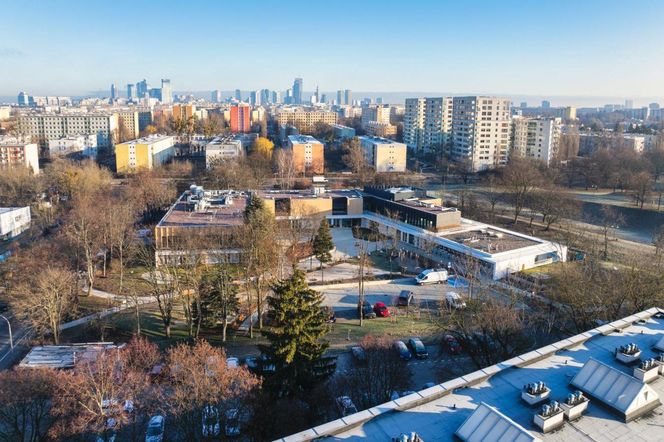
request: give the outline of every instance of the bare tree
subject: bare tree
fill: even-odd
[[[54,380],[58,374],[49,369],[18,368],[14,370],[0,372],[0,438],[5,441],[12,442],[40,442],[46,439],[46,434],[51,422],[50,415],[51,403],[54,391]]]
[[[531,160],[523,158],[514,155],[510,160],[509,164],[502,170],[502,183],[511,199],[514,209],[514,217],[513,222],[516,223],[521,212],[527,200],[530,195],[542,181],[542,176],[537,167],[536,163]]]
[[[177,256],[169,257],[163,257],[158,264],[154,255],[154,249],[148,246],[144,246],[139,249],[139,258],[144,266],[149,269],[149,276],[147,280],[150,288],[149,293],[157,302],[162,322],[166,336],[170,339],[171,333],[171,327],[173,319],[173,311],[180,298],[182,288],[180,279],[180,275],[177,266]]]
[[[281,189],[291,189],[296,172],[296,168],[293,159],[292,151],[287,149],[277,149],[274,153],[275,163],[277,174],[277,179]]]
[[[229,367],[226,363],[226,355],[223,349],[215,348],[205,341],[197,341],[195,346],[179,345],[170,349],[168,355],[168,382],[171,393],[167,400],[169,410],[173,415],[184,438],[190,441],[198,441],[202,439],[202,425],[204,407],[210,407],[216,410],[217,415],[224,419],[229,409],[237,409],[244,415],[248,413],[247,406],[251,397],[260,386],[260,381],[244,367]]]
[[[60,338],[60,326],[70,315],[76,311],[77,287],[76,275],[71,271],[58,267],[48,266],[29,276],[17,289],[11,301],[14,308],[21,318],[29,322],[35,331],[43,335],[48,334],[52,336],[54,342],[58,345]]]

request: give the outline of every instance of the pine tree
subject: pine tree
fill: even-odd
[[[231,315],[239,311],[238,287],[233,282],[230,274],[225,266],[220,266],[218,270],[209,273],[205,275],[201,283],[200,294],[201,292],[201,309],[202,323],[207,327],[215,327],[220,320],[222,323],[222,341],[226,343],[228,320]],[[192,305],[192,311],[196,310]]]
[[[303,272],[295,268],[293,275],[272,285],[273,295],[268,299],[270,316],[273,322],[272,328],[263,331],[270,345],[261,345],[261,349],[276,367],[276,372],[267,380],[267,387],[271,386],[274,393],[291,396],[313,386],[323,378],[330,375],[335,369],[323,355],[329,344],[322,340],[328,332],[325,315],[321,309],[322,295],[309,288]]]
[[[331,261],[332,259],[331,250],[333,250],[334,246],[328,222],[326,219],[323,219],[313,240],[313,253],[320,262],[321,278],[323,280],[323,265]]]

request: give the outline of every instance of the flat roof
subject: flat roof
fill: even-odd
[[[321,142],[314,137],[309,135],[289,135],[288,138],[291,143],[296,144],[317,143],[322,144],[322,142]]]
[[[383,137],[367,136],[360,136],[359,139],[363,141],[369,141],[378,144],[396,144],[406,146],[404,143],[401,143],[394,140],[388,139]]]
[[[151,144],[169,139],[174,139],[174,136],[168,135],[148,135],[150,136],[140,138],[133,140],[127,141],[123,143],[118,144]]]
[[[327,190],[325,192],[317,194],[312,190],[306,189],[308,190],[271,190],[261,191],[257,194],[264,199],[278,199],[282,198],[303,199],[311,198],[312,199],[319,198],[323,199],[328,198],[342,197],[351,198],[361,198],[362,196],[361,192],[353,189]]]
[[[552,391],[550,398],[561,402],[576,389],[569,384],[589,360],[596,360],[630,376],[634,368],[617,361],[614,355],[615,348],[634,342],[642,351],[641,359],[655,357],[660,353],[651,348],[664,334],[664,309],[652,308],[644,311],[482,369],[407,396],[316,427],[283,439],[283,441],[312,440],[309,436],[320,437],[327,436],[331,440],[365,440],[385,441],[405,433],[415,432],[425,441],[453,441],[455,433],[483,402],[530,432],[533,437],[546,441],[661,441],[664,416],[661,407],[627,423],[598,399],[591,398],[587,411],[580,419],[572,423],[567,422],[558,431],[542,434],[533,423],[533,416],[540,409],[530,407],[520,399],[522,389],[527,383],[543,381]],[[647,385],[664,399],[664,380],[660,378]]]
[[[114,343],[104,342],[99,342],[95,343],[85,343],[66,345],[54,345],[33,347],[21,362],[19,366],[29,368],[52,368],[63,369],[72,368],[77,364],[82,363],[93,362],[104,350],[119,348]]]
[[[204,210],[196,211],[193,205],[187,201],[190,194],[190,191],[185,191],[159,222],[157,227],[232,227],[244,225],[244,212],[247,202],[248,195],[242,192],[226,191],[214,191],[217,195],[211,195],[206,200],[211,203],[206,206]],[[232,204],[217,204],[219,201],[229,195],[232,197]]]

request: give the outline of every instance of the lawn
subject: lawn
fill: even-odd
[[[123,290],[126,292],[135,292],[140,295],[150,292],[150,284],[140,276],[149,271],[148,267],[140,266],[136,266],[125,270],[123,281]],[[113,269],[107,271],[107,277],[96,276],[94,288],[116,294],[120,294],[120,276],[119,271]]]

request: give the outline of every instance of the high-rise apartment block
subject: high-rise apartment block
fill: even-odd
[[[239,104],[232,106],[230,110],[230,125],[232,133],[246,133],[250,131],[251,123],[251,107],[247,104],[243,103],[239,103]]]
[[[549,165],[557,154],[560,137],[561,127],[561,118],[544,118],[514,117],[512,123],[513,127],[512,144],[512,153],[524,157],[538,159]]]
[[[349,106],[353,105],[352,92],[351,90],[347,89],[345,90],[344,91],[344,104]]]
[[[390,107],[387,105],[370,105],[362,108],[362,116],[361,121],[363,126],[370,122],[375,122],[385,124],[390,124]]]
[[[39,173],[39,148],[37,144],[31,143],[16,142],[12,140],[13,141],[0,141],[0,169],[7,168],[27,167],[35,174]]]
[[[324,172],[324,145],[314,137],[305,135],[290,135],[288,138],[288,149],[291,149],[294,169],[298,173],[305,173],[320,174]]]
[[[484,96],[469,96],[465,97],[454,97],[452,108],[452,141],[451,154],[452,158],[458,161],[466,161],[474,172],[506,164],[508,157],[511,131],[510,112],[511,103],[509,99]]]
[[[403,134],[404,140],[408,147],[414,150],[431,149],[442,149],[447,150],[451,141],[451,133],[453,109],[453,99],[450,97],[436,97],[434,98],[414,98],[406,99],[404,115],[404,130]]]

